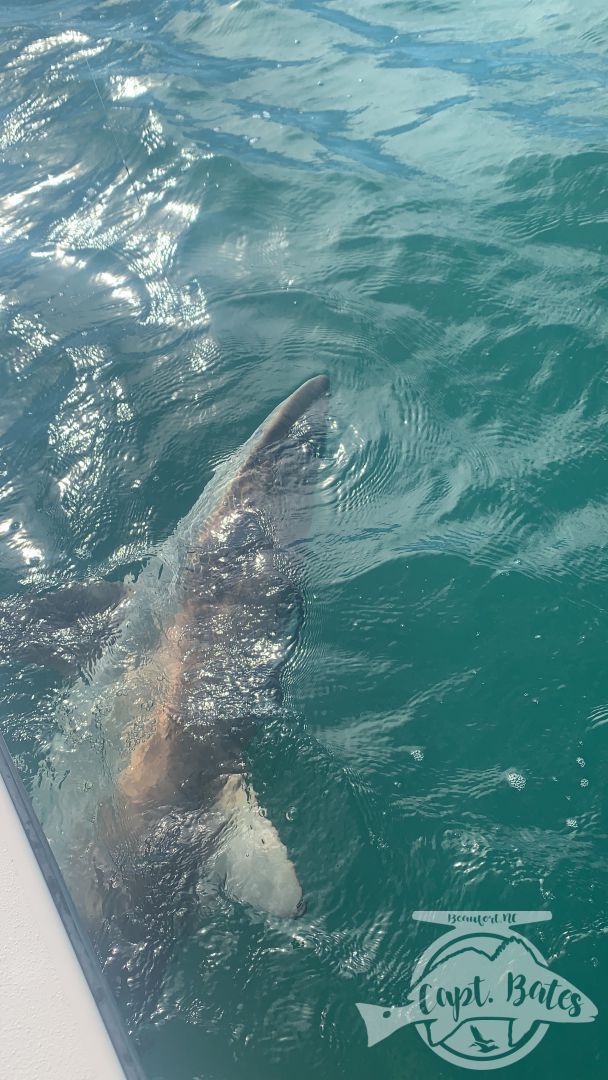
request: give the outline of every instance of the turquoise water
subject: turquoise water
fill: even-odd
[[[323,497],[301,551],[307,604],[300,641],[285,677],[286,709],[250,751],[256,786],[296,865],[309,908],[296,922],[270,920],[224,898],[201,906],[162,943],[142,938],[139,962],[118,953],[103,960],[150,1077],[159,1080],[438,1078],[458,1075],[407,1027],[370,1050],[355,1001],[401,1005],[413,964],[435,933],[410,918],[418,908],[551,909],[553,920],[529,932],[553,967],[595,1000],[600,1016],[591,1026],[555,1026],[512,1076],[605,1077],[608,1067],[605,1033],[608,899],[606,787],[608,723],[607,385],[608,189],[606,90],[608,19],[600,0],[418,3],[373,0],[165,2],[5,3],[0,12],[0,240],[1,589],[11,603],[40,596],[59,584],[136,572],[193,504],[216,468],[296,384],[323,370],[333,383]],[[3,730],[31,788],[50,751],[69,677],[11,655],[16,631],[3,633]],[[148,953],[158,947],[164,954],[162,986],[147,980]]]

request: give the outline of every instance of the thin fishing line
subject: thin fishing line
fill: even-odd
[[[94,72],[85,51],[83,57],[85,62],[98,99],[106,119],[106,127],[110,134],[119,158],[124,168],[128,181],[129,186],[140,208],[145,211],[145,207],[138,194],[133,176],[129,168],[126,158],[110,121],[110,114]],[[165,269],[162,274],[167,287],[173,292],[171,281]],[[64,12],[58,12],[61,24],[65,27]],[[94,44],[95,40],[92,35],[87,34],[87,41]]]
[[[143,208],[143,205],[138,195],[130,170],[115,133],[110,123],[109,116],[109,112],[100,90],[88,57],[85,52],[83,56],[98,98],[107,121],[107,129],[112,137],[116,150],[125,170],[131,189],[139,206]],[[61,24],[64,25],[64,15],[63,11],[59,11],[58,13]]]
[[[107,129],[110,133],[116,149],[124,167],[131,188],[139,206],[143,206],[139,197],[130,171],[125,157],[122,151],[114,131],[109,121],[109,113],[88,58],[85,53],[84,58],[97,95],[107,120]]]

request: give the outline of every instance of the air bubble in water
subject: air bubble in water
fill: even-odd
[[[526,778],[515,770],[512,769],[507,771],[506,775],[506,779],[510,786],[511,786],[517,790],[523,790],[526,784]]]

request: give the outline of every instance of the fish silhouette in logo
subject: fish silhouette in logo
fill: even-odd
[[[366,1025],[369,1047],[407,1024],[425,1025],[430,1046],[436,1046],[449,1040],[463,1024],[469,1024],[479,1052],[492,1053],[491,1040],[481,1035],[478,1022],[484,1018],[508,1021],[508,1046],[513,1047],[534,1023],[586,1023],[596,1019],[597,1010],[592,1001],[572,984],[559,976],[540,961],[520,935],[512,934],[496,943],[496,935],[487,935],[489,949],[468,946],[458,939],[440,957],[437,963],[426,969],[409,989],[405,1005],[400,1007],[384,1007],[356,1003]]]

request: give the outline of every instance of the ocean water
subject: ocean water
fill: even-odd
[[[608,445],[608,172],[606,90],[608,15],[601,0],[427,0],[105,0],[4,3],[0,10],[0,588],[7,604],[26,604],[64,584],[136,573],[193,505],[215,470],[301,380],[326,371],[332,387],[322,496],[301,551],[306,607],[299,642],[284,677],[286,715],[272,721],[250,751],[256,786],[294,861],[309,905],[299,920],[273,920],[222,897],[201,906],[162,943],[141,939],[144,963],[131,970],[120,952],[102,959],[151,1080],[443,1079],[457,1074],[407,1026],[369,1050],[356,1002],[403,1005],[415,961],[437,932],[412,920],[415,909],[544,909],[554,918],[528,931],[553,968],[591,997],[600,1013],[592,1025],[557,1025],[509,1075],[601,1078],[607,1074],[608,776]],[[33,663],[14,627],[2,629],[2,730],[32,791],[52,752],[60,703],[74,677]],[[162,984],[146,985],[146,949],[165,951]]]

